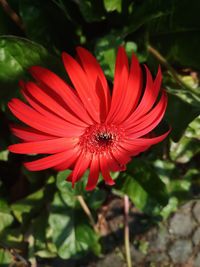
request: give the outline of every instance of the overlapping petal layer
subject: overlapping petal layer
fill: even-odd
[[[9,104],[10,111],[27,126],[20,126],[12,125],[11,130],[17,137],[21,139],[22,143],[10,145],[9,150],[14,153],[27,154],[44,154],[42,158],[24,164],[28,169],[34,171],[50,168],[54,168],[59,171],[70,168],[72,171],[67,180],[72,182],[72,185],[81,179],[86,170],[90,169],[86,189],[91,191],[96,185],[101,172],[106,184],[113,186],[114,182],[110,175],[110,171],[124,171],[127,163],[135,156],[164,139],[168,135],[169,131],[159,136],[149,138],[148,134],[158,125],[164,116],[167,104],[167,95],[161,87],[162,77],[160,67],[154,81],[148,68],[144,65],[145,77],[142,76],[142,69],[135,55],[133,53],[130,66],[124,48],[120,47],[117,54],[112,96],[111,96],[107,81],[98,62],[86,49],[78,47],[76,60],[66,53],[62,54],[64,66],[74,88],[73,88],[54,73],[44,68],[35,66],[30,69],[31,74],[35,78],[35,82],[20,82],[22,93],[27,103],[17,99],[12,99]]]

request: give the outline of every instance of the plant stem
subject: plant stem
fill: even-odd
[[[132,267],[131,255],[130,250],[130,244],[129,229],[129,225],[128,221],[129,215],[129,199],[127,195],[124,195],[124,225],[125,223],[124,230],[124,235],[125,251],[126,255],[127,267]]]
[[[196,93],[196,92],[193,88],[188,85],[181,79],[176,71],[169,63],[164,57],[165,56],[161,55],[159,51],[150,45],[148,45],[147,48],[150,53],[167,69],[168,69],[171,74],[176,82],[182,87],[185,89],[189,90],[194,93]]]
[[[89,208],[82,195],[78,195],[77,198],[82,208],[87,216],[88,216],[90,223],[92,226],[95,232],[97,233],[97,231],[95,221]]]
[[[18,253],[17,252],[15,249],[9,247],[5,244],[0,241],[0,247],[7,251],[16,259],[20,262],[21,262],[21,264],[25,267],[29,267],[30,265],[30,263],[22,256]]]
[[[6,0],[0,0],[0,4],[2,7],[4,11],[10,18],[21,30],[22,31],[26,30],[25,29],[25,27],[21,19],[18,14],[14,11]]]

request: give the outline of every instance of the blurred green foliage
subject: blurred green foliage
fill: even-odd
[[[137,208],[151,216],[160,216],[166,219],[179,204],[193,197],[199,197],[200,187],[199,164],[200,148],[199,144],[200,134],[200,88],[199,81],[200,59],[199,47],[200,39],[200,22],[199,18],[200,2],[196,0],[187,1],[169,0],[148,0],[144,1],[136,0],[85,0],[81,1],[65,0],[32,1],[28,0],[9,0],[10,11],[0,6],[0,154],[0,266],[7,266],[17,258],[12,256],[11,249],[33,263],[39,259],[60,257],[64,259],[75,258],[81,258],[91,251],[98,256],[101,252],[100,238],[91,227],[88,219],[77,200],[77,195],[82,194],[96,220],[98,216],[98,211],[102,204],[112,195],[122,196],[126,193]],[[40,65],[48,67],[63,76],[63,69],[60,57],[62,50],[74,54],[76,45],[82,45],[89,49],[98,59],[109,81],[112,82],[114,71],[116,52],[118,45],[124,45],[129,58],[132,52],[136,53],[141,63],[147,63],[154,75],[159,64],[163,65],[163,86],[168,91],[169,103],[163,126],[168,123],[173,127],[168,139],[139,156],[130,163],[126,172],[121,173],[116,181],[116,186],[110,191],[100,183],[100,187],[90,193],[84,192],[85,181],[79,183],[74,190],[65,180],[68,171],[56,174],[52,171],[32,173],[26,171],[22,166],[25,157],[11,154],[6,150],[6,146],[12,142],[13,138],[10,133],[9,128],[11,117],[6,105],[10,99],[19,95],[18,80],[29,78],[28,68],[33,65]],[[157,56],[150,51],[152,47],[158,52]],[[19,15],[13,19],[12,12]],[[173,69],[178,76],[174,77]]]

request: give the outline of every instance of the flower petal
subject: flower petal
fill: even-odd
[[[86,72],[87,78],[91,87],[93,87],[94,94],[96,90],[96,94],[100,103],[99,104],[100,108],[99,112],[104,115],[103,116],[102,120],[104,121],[110,107],[110,104],[111,98],[106,78],[99,64],[94,56],[89,52],[85,49],[81,47],[77,47],[77,53],[81,62],[81,64],[85,72]]]
[[[51,95],[51,91],[49,89],[48,94],[42,89],[32,82],[27,82],[29,83],[24,84],[24,89],[27,89],[22,91],[24,92],[26,99],[28,96],[26,90],[28,91],[29,95],[29,100],[31,96],[33,98],[31,99],[35,102],[37,101],[38,104],[42,104],[43,107],[47,109],[46,110],[50,111],[57,115],[63,119],[73,124],[74,124],[85,127],[86,126],[88,126],[88,124],[87,124],[71,114],[64,108],[62,106],[58,101],[57,103]]]
[[[46,169],[51,168],[59,164],[60,164],[65,161],[69,158],[71,157],[71,153],[68,152],[70,151],[65,151],[63,152],[62,152],[45,157],[34,161],[24,163],[24,165],[28,170],[33,171],[38,171]]]
[[[124,170],[124,165],[119,162],[118,161],[114,156],[112,152],[107,151],[106,154],[107,154],[106,156],[106,160],[109,171],[116,172],[116,171],[120,171]]]
[[[115,150],[112,151],[112,153],[113,157],[117,160],[118,164],[123,168],[121,169],[124,169],[124,165],[125,165],[130,161],[131,161],[130,153],[129,153],[122,148],[124,147],[121,147],[118,145]]]
[[[75,125],[72,123],[68,121],[62,119],[61,117],[56,115],[56,114],[49,111],[48,107],[43,105],[36,99],[32,97],[26,89],[24,89],[23,88],[22,93],[24,97],[27,101],[32,107],[33,108],[38,112],[43,115],[50,120],[52,121],[50,122],[54,122],[57,124],[62,125],[66,127],[66,129],[72,128],[76,129],[80,129],[80,131],[83,131],[83,128],[82,128],[84,124],[81,126]]]
[[[114,115],[118,114],[119,110],[120,112],[120,107],[124,100],[126,90],[127,86],[128,78],[128,71],[129,67],[128,64],[128,60],[127,56],[123,47],[119,47],[117,55],[115,70],[114,79],[114,84],[112,97],[110,110],[106,120],[107,123],[110,123],[113,119]]]
[[[122,140],[124,141],[119,144],[119,145],[124,152],[128,151],[131,156],[135,156],[148,149],[150,146],[146,144],[139,145],[138,143],[134,142],[132,143],[131,141],[127,140]]]
[[[142,82],[142,72],[138,61],[135,55],[133,53],[131,62],[130,71],[128,79],[127,87],[124,91],[125,96],[124,97],[123,102],[121,102],[120,108],[117,115],[114,119],[114,123],[119,123],[123,121],[130,113],[131,112],[133,112],[137,105],[140,97],[141,96]]]
[[[8,105],[11,111],[18,119],[22,121],[26,124],[30,126],[46,133],[54,135],[60,137],[69,137],[79,135],[83,132],[83,128],[78,128],[68,124],[68,125],[62,123],[60,125],[59,120],[57,122],[52,120],[52,117],[50,120],[39,113],[18,99],[12,99],[9,103]]]
[[[32,128],[23,126],[24,127],[17,125],[11,125],[10,127],[13,134],[24,141],[30,142],[33,141],[37,141],[50,140],[56,138],[58,137],[51,135],[46,134],[48,133],[44,133]]]
[[[80,100],[75,94],[68,84],[65,83],[62,79],[52,72],[47,69],[38,66],[34,66],[30,68],[30,71],[33,77],[38,81],[43,84],[47,86],[60,96],[65,102],[66,104],[81,120],[86,122],[90,124],[92,123],[92,121],[82,104]]]
[[[157,98],[160,90],[161,88],[160,89],[161,78],[162,80],[161,70],[159,66],[158,72],[154,83],[152,80],[152,77],[150,72],[148,68],[145,66],[147,77],[146,87],[141,101],[137,109],[136,108],[135,116],[140,113],[140,116],[148,112],[152,107],[156,101]]]
[[[80,155],[80,151],[79,151],[76,146],[74,149],[70,150],[69,151],[69,155],[67,159],[65,159],[65,161],[61,163],[54,166],[54,169],[57,171],[61,171],[71,168],[74,164]]]
[[[86,186],[86,190],[88,190],[89,191],[94,189],[98,181],[99,175],[99,157],[94,154],[93,155],[90,166],[90,172],[88,177],[88,181]]]
[[[110,185],[114,185],[115,183],[111,177],[109,171],[110,171],[107,163],[107,159],[105,158],[106,157],[101,155],[100,158],[100,166],[101,172],[106,184]]]
[[[18,144],[11,145],[8,147],[9,151],[16,153],[23,154],[30,154],[37,153],[35,154],[44,153],[42,154],[49,153],[56,153],[68,150],[74,147],[75,145],[75,143],[73,139],[71,138],[60,138],[56,139],[48,140],[36,142],[30,142]]]
[[[148,68],[145,65],[146,75],[146,84],[143,97],[142,98],[139,104],[135,110],[124,122],[124,123],[128,123],[135,120],[135,121],[139,118],[147,113],[152,107],[153,103],[155,103],[156,100],[158,95],[158,91],[154,91],[153,82],[151,74]]]
[[[75,182],[76,182],[81,179],[83,175],[87,169],[91,161],[91,158],[89,154],[85,155],[83,152],[79,157],[76,163],[75,164],[74,171],[73,169],[72,176],[72,186],[74,186]]]
[[[167,132],[163,134],[156,137],[150,138],[141,138],[131,139],[131,137],[129,137],[128,142],[132,143],[131,144],[140,146],[141,145],[145,145],[150,146],[160,142],[165,139],[170,132],[171,131],[171,127]],[[125,139],[124,141],[126,141]]]
[[[133,138],[136,138],[142,136],[143,136],[150,132],[159,124],[163,117],[164,116],[167,105],[167,96],[165,92],[166,91],[163,91],[162,96],[160,100],[156,106],[146,115],[144,117],[138,125],[131,125],[129,126],[133,128],[127,129],[127,134]]]
[[[73,84],[85,108],[93,119],[97,122],[99,123],[100,121],[100,115],[99,111],[100,107],[100,102],[94,90],[91,90],[89,81],[84,71],[78,62],[69,55],[66,53],[62,54],[64,65],[69,76],[71,81]]]

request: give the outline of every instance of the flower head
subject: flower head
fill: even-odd
[[[89,174],[86,189],[91,190],[96,186],[100,172],[108,185],[114,184],[109,172],[125,170],[126,165],[132,157],[144,151],[154,144],[160,142],[167,136],[168,132],[156,137],[150,138],[149,135],[162,119],[167,105],[167,97],[165,91],[161,89],[161,72],[160,67],[154,81],[150,72],[145,65],[145,80],[142,74],[142,70],[135,55],[133,53],[130,66],[123,47],[119,47],[117,54],[112,96],[109,89],[107,81],[101,68],[97,61],[85,48],[77,47],[77,60],[64,52],[62,56],[65,68],[71,81],[72,86],[65,82],[54,73],[44,68],[36,66],[31,67],[30,71],[36,82],[20,82],[22,93],[27,103],[17,99],[12,99],[8,105],[14,115],[28,126],[11,126],[13,133],[23,142],[9,146],[10,152],[26,154],[47,154],[39,159],[25,163],[26,168],[32,171],[54,168],[58,170],[73,169],[67,180],[73,184],[79,180],[88,168]]]

